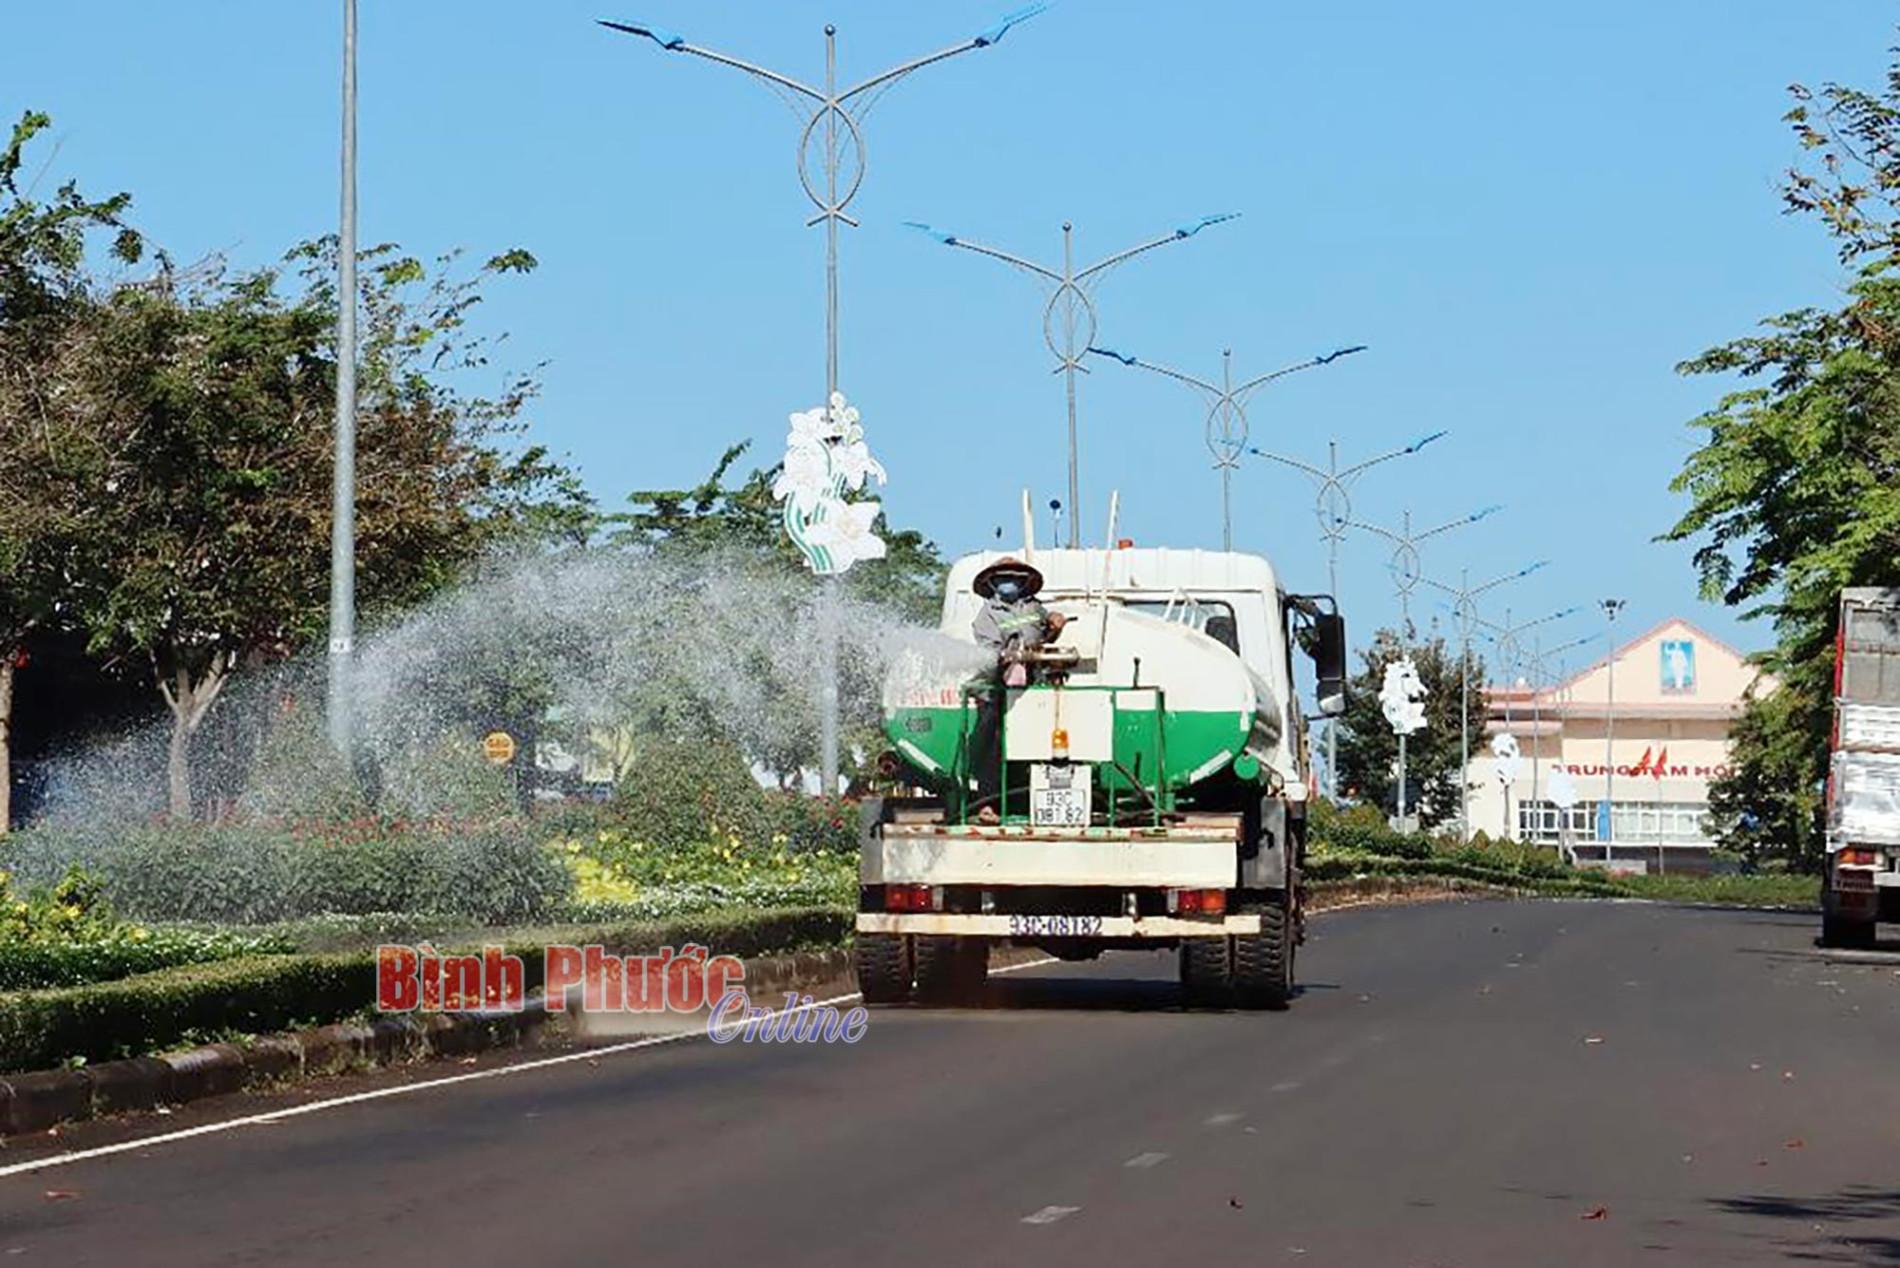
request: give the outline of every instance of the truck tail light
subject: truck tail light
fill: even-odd
[[[942,905],[942,891],[940,887],[918,884],[896,884],[885,886],[885,906],[888,911],[901,912],[905,911],[918,912],[940,910]]]
[[[1053,729],[1051,735],[1051,752],[1053,757],[1058,760],[1066,760],[1069,755],[1069,734],[1066,728],[1058,726]]]
[[[1226,909],[1226,891],[1221,889],[1180,889],[1171,892],[1172,907],[1179,914],[1204,914],[1215,915],[1224,914]]]
[[[1877,866],[1878,861],[1876,853],[1873,849],[1862,847],[1845,847],[1836,852],[1837,865],[1854,866]]]

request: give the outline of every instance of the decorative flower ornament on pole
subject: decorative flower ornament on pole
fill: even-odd
[[[886,471],[869,452],[857,408],[849,405],[843,394],[833,392],[827,406],[791,414],[785,457],[771,492],[783,504],[782,519],[787,535],[816,575],[840,576],[858,561],[884,558],[887,547],[873,527],[882,507],[877,500],[848,500],[846,494],[860,492],[872,478],[881,487],[887,480]]]

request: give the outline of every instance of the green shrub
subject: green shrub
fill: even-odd
[[[725,742],[656,740],[642,747],[617,789],[612,811],[629,837],[651,846],[685,846],[734,839],[744,842],[768,840],[776,829],[772,806],[738,750]]]
[[[1367,805],[1336,807],[1321,799],[1310,810],[1309,843],[1323,848],[1358,851],[1392,857],[1422,859],[1430,856],[1433,850],[1433,838],[1423,833],[1401,833],[1391,828],[1377,808]]]
[[[120,911],[147,919],[252,924],[324,913],[409,912],[454,915],[494,924],[539,919],[565,901],[570,886],[565,867],[547,850],[532,823],[518,819],[460,826],[363,820],[307,827],[269,824],[157,825],[134,827],[40,827],[9,838],[0,855],[20,877],[44,885],[75,865],[98,877],[106,895]]]

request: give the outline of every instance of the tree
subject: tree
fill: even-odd
[[[1665,539],[1699,542],[1695,557],[1704,596],[1746,609],[1743,616],[1772,621],[1777,643],[1757,660],[1781,681],[1779,692],[1749,700],[1732,737],[1732,775],[1711,787],[1712,812],[1723,843],[1756,856],[1775,851],[1801,867],[1818,863],[1831,707],[1832,648],[1839,592],[1846,585],[1900,585],[1900,207],[1900,62],[1878,95],[1830,83],[1817,93],[1797,84],[1788,120],[1813,163],[1790,170],[1781,191],[1788,213],[1818,217],[1856,274],[1839,309],[1802,308],[1764,321],[1765,332],[1716,347],[1678,366],[1684,374],[1733,374],[1760,384],[1731,391],[1694,423],[1706,435],[1671,486],[1692,503]]]
[[[755,468],[737,486],[725,484],[730,472],[751,448],[750,440],[728,446],[705,481],[688,489],[638,491],[629,495],[630,510],[608,519],[615,527],[610,539],[616,545],[672,554],[711,551],[740,551],[790,575],[811,575],[784,531],[772,486],[781,468]],[[915,620],[933,620],[939,610],[945,566],[935,545],[915,529],[897,529],[885,518],[880,533],[886,544],[886,557],[859,563],[845,574],[846,593],[863,601],[888,606]]]
[[[182,279],[165,268],[151,284],[121,288],[98,307],[74,356],[82,386],[67,407],[98,459],[81,474],[80,499],[105,508],[99,531],[89,534],[81,611],[94,651],[147,666],[171,716],[167,800],[174,817],[192,812],[191,742],[236,669],[283,658],[317,640],[327,614],[334,384],[333,293],[324,281],[333,247],[321,242],[292,253],[306,267],[306,286],[286,296],[275,270]],[[572,476],[536,447],[511,455],[500,446],[535,391],[532,379],[515,379],[494,399],[463,395],[453,376],[485,365],[485,341],[464,331],[480,280],[533,266],[519,253],[494,258],[472,279],[457,279],[446,259],[436,274],[387,246],[366,253],[362,395],[359,414],[357,576],[360,599],[370,619],[429,595],[502,540],[564,524],[582,532],[588,510]]]
[[[750,760],[788,785],[817,762],[816,705],[812,691],[818,652],[810,644],[819,585],[786,535],[772,490],[779,468],[757,469],[735,484],[728,478],[751,446],[746,441],[727,448],[707,478],[692,488],[635,492],[628,511],[611,518],[610,546],[646,555],[670,573],[666,589],[674,602],[690,606],[697,629],[661,634],[631,640],[642,663],[614,676],[627,688],[611,706],[640,733],[660,737],[720,736],[739,745]],[[886,521],[880,530],[887,547],[885,558],[861,562],[844,575],[839,617],[846,649],[838,660],[848,740],[868,752],[876,749],[879,649],[865,644],[896,622],[935,624],[945,566],[935,546],[916,530],[894,528]],[[709,681],[762,686],[747,709],[707,688]],[[723,659],[714,674],[687,641],[716,643]]]
[[[1441,638],[1412,643],[1410,651],[1426,691],[1426,726],[1407,740],[1407,811],[1428,828],[1456,820],[1459,813],[1462,754],[1460,716],[1462,693],[1459,654]],[[1379,698],[1387,665],[1405,654],[1398,631],[1382,628],[1362,654],[1365,666],[1352,682],[1338,740],[1341,786],[1391,816],[1397,814],[1397,738],[1382,713]],[[1474,654],[1469,665],[1469,730],[1472,753],[1481,753],[1487,736],[1483,662]]]
[[[122,262],[134,263],[143,251],[140,236],[122,222],[130,198],[123,193],[101,200],[90,199],[69,181],[44,202],[34,199],[34,181],[21,179],[29,143],[51,123],[46,115],[27,111],[16,125],[0,155],[0,576],[6,579],[0,590],[0,835],[8,830],[10,819],[12,713],[15,673],[27,660],[29,637],[55,620],[67,585],[72,538],[85,509],[55,495],[61,484],[45,477],[63,459],[54,378],[48,370],[76,315],[91,302],[84,264],[89,239],[96,230],[117,229],[111,253]]]

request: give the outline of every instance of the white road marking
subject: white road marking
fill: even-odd
[[[1150,1151],[1139,1154],[1129,1159],[1123,1164],[1125,1168],[1136,1169],[1146,1169],[1151,1168],[1166,1160],[1170,1155],[1164,1152],[1154,1152]]]
[[[1204,1120],[1205,1126],[1218,1127],[1229,1125],[1239,1120],[1243,1116],[1233,1112],[1221,1112],[1210,1116]]]
[[[604,1057],[705,1037],[703,1028],[590,1048],[515,1064],[356,1093],[83,1150],[79,1150],[0,1167],[0,1179],[246,1127],[272,1125],[291,1118],[341,1107],[449,1086],[582,1062],[595,1062]],[[842,1004],[861,998],[855,991],[791,1009],[772,1010],[768,1016]],[[992,969],[995,976],[1058,963],[1058,956]]]
[[[1081,1207],[1050,1205],[1020,1219],[1023,1224],[1042,1225],[1052,1224],[1080,1211]]]

